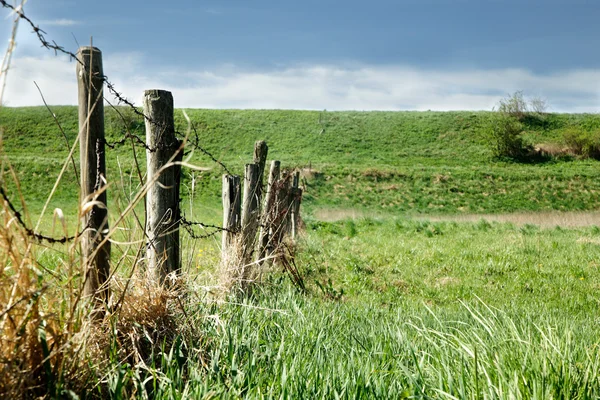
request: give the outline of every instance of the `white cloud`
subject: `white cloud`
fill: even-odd
[[[327,65],[301,66],[268,71],[251,71],[228,66],[210,70],[181,70],[178,66],[149,72],[140,54],[123,56],[117,54],[105,58],[105,72],[120,92],[138,104],[144,89],[160,88],[173,91],[176,107],[309,109],[350,110],[490,110],[500,98],[517,90],[524,90],[526,95],[546,98],[553,112],[600,112],[600,70],[573,70],[543,75],[520,69],[474,70],[448,71],[402,66],[384,66],[368,65],[357,67],[343,67]],[[77,100],[75,73],[75,63],[64,58],[47,56],[43,58],[23,57],[15,59],[8,77],[7,91],[5,95],[6,105],[15,106],[42,104],[33,80],[38,81],[49,104],[75,104]]]
[[[81,23],[82,22],[69,19],[57,19],[53,20],[46,20],[40,21],[40,25],[43,27],[44,26],[55,26],[66,27],[73,26],[81,24]]]

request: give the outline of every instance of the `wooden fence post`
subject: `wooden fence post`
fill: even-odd
[[[261,202],[263,190],[263,178],[264,172],[268,151],[268,144],[264,141],[256,141],[254,147],[253,162],[258,165],[259,169],[258,174],[258,179],[259,179],[257,188],[256,193],[259,209],[262,205]]]
[[[269,256],[271,252],[268,250],[270,241],[272,241],[271,232],[273,222],[276,216],[274,215],[275,211],[276,183],[279,179],[280,171],[280,161],[274,160],[271,164],[267,185],[262,219],[259,237],[259,245],[257,261],[261,266],[264,261],[265,257]]]
[[[285,175],[274,182],[274,194],[273,207],[274,219],[271,225],[271,231],[269,240],[271,249],[269,250],[272,253],[277,250],[280,245],[283,241],[285,234],[288,233],[289,212],[290,196],[289,176]],[[277,262],[277,258],[273,261]]]
[[[84,216],[84,231],[82,237],[82,245],[83,263],[85,275],[84,297],[94,297],[97,307],[108,300],[109,290],[107,281],[110,271],[110,242],[106,241],[102,247],[97,246],[104,240],[108,228],[107,195],[104,189],[106,182],[105,146],[104,131],[103,79],[102,54],[98,48],[88,46],[79,48],[77,56],[78,60],[76,68],[78,87],[79,128],[80,135],[81,193],[81,201],[88,201],[94,200],[98,202]]]
[[[295,239],[297,235],[299,219],[299,213],[302,194],[302,189],[299,188],[299,180],[300,174],[297,170],[293,177],[292,187],[290,191],[291,202],[290,207],[291,231],[291,235],[292,239]]]
[[[243,269],[242,276],[242,286],[244,287],[248,284],[251,277],[251,272],[252,268],[249,265],[251,261],[255,243],[255,239],[259,223],[259,207],[257,195],[257,191],[259,179],[259,164],[252,163],[245,166],[244,186],[244,190],[242,208],[242,221],[241,258],[240,262]]]
[[[223,205],[223,226],[226,230],[222,234],[222,258],[225,259],[229,254],[231,245],[235,236],[241,231],[241,189],[240,178],[239,176],[223,175],[222,201]]]
[[[147,214],[147,234],[149,242],[147,249],[148,270],[153,278],[158,280],[162,284],[170,273],[176,273],[180,270],[181,260],[179,238],[179,225],[180,219],[179,196],[180,166],[173,166],[163,169],[169,162],[180,161],[183,153],[180,149],[181,143],[175,136],[173,109],[173,98],[170,92],[162,90],[145,90],[144,95],[144,105],[147,151],[147,181],[150,185],[146,196]]]

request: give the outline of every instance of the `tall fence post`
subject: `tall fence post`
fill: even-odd
[[[82,237],[82,242],[83,263],[85,274],[84,296],[94,298],[97,307],[108,300],[109,290],[107,281],[110,271],[110,244],[107,240],[103,245],[99,246],[108,231],[107,195],[105,190],[106,180],[104,125],[103,81],[102,54],[100,50],[94,47],[80,47],[77,54],[78,62],[76,68],[78,87],[79,128],[80,136],[81,194],[81,201],[96,201],[95,205],[84,216],[84,231]]]
[[[182,159],[181,143],[175,136],[173,109],[173,98],[170,92],[162,90],[145,90],[144,95],[144,105],[147,151],[147,181],[149,185],[146,197],[147,213],[147,231],[148,241],[147,256],[148,270],[153,277],[163,284],[170,273],[177,273],[180,269],[181,261],[179,237],[180,210],[179,199],[180,167],[176,165],[164,168],[169,162],[178,161]]]
[[[241,228],[241,189],[240,178],[239,176],[223,175],[222,201],[223,205],[223,226],[225,229],[222,234],[222,258],[226,259],[229,255],[234,238],[239,232]]]
[[[254,248],[256,235],[259,223],[259,207],[257,193],[259,178],[259,164],[252,163],[245,166],[244,186],[244,190],[242,208],[242,233],[241,252],[242,256],[240,261],[243,269],[242,276],[242,287],[246,287],[251,277],[252,269],[250,265]]]
[[[265,257],[270,256],[269,244],[272,240],[271,233],[273,222],[276,216],[274,215],[275,211],[276,183],[279,179],[280,173],[280,161],[275,160],[271,162],[264,205],[259,237],[259,244],[257,260],[260,266],[264,263]]]

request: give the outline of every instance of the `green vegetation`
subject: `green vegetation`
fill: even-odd
[[[298,262],[309,285],[308,295],[287,287],[277,275],[270,277],[263,290],[248,302],[220,306],[191,305],[187,312],[195,318],[190,326],[200,330],[200,340],[176,344],[175,350],[167,349],[156,361],[164,375],[141,375],[132,364],[112,373],[122,375],[129,385],[149,376],[159,397],[200,396],[266,398],[479,398],[594,398],[600,395],[600,368],[597,330],[600,245],[600,228],[542,229],[532,225],[517,226],[503,223],[458,223],[365,218],[331,223],[310,220]],[[176,355],[200,348],[205,352],[178,362]]]
[[[219,257],[218,238],[194,241],[185,235],[184,265],[188,279],[184,294],[148,296],[135,282],[124,308],[107,331],[108,343],[101,343],[96,353],[72,370],[93,372],[82,384],[80,375],[59,374],[45,361],[43,377],[34,383],[49,388],[50,396],[63,397],[88,389],[87,397],[212,398],[551,398],[588,399],[600,397],[600,340],[597,335],[600,318],[600,228],[596,226],[543,228],[528,223],[452,222],[445,218],[467,213],[597,210],[600,205],[600,163],[575,153],[519,162],[496,158],[486,129],[493,113],[449,112],[354,112],[187,110],[201,144],[236,173],[250,159],[254,140],[265,139],[269,144],[271,158],[302,169],[305,196],[303,206],[305,228],[295,261],[308,287],[305,293],[291,286],[286,276],[275,268],[251,297],[241,300],[235,295],[217,302],[210,291]],[[22,192],[33,217],[39,213],[68,155],[65,140],[72,145],[77,131],[76,108],[57,106],[54,110],[66,133],[66,140],[44,108],[0,109],[4,155],[21,181]],[[518,131],[523,145],[550,144],[561,146],[570,135],[585,136],[600,128],[600,117],[593,115],[545,114],[538,118],[521,117]],[[185,174],[183,211],[202,221],[219,223],[221,169],[196,150],[189,161],[214,168],[206,173]],[[40,247],[29,272],[30,281],[23,298],[55,280],[54,297],[67,296],[73,249]],[[130,143],[108,152],[109,203],[112,219],[140,186]],[[64,323],[71,303],[57,301],[56,312],[23,319],[23,331],[14,328],[15,342],[41,344],[40,359],[46,359],[51,338],[58,343],[65,325],[46,323],[54,315]],[[64,209],[69,226],[75,224],[76,186],[72,166],[67,165],[63,181],[49,206]],[[119,234],[127,245],[113,245],[121,267],[118,275],[125,275],[137,260],[136,223],[130,217]],[[12,257],[1,266],[7,271],[24,264],[15,248],[22,246],[23,258],[33,257],[8,224],[0,230],[0,253]],[[115,112],[107,112],[108,142],[120,139],[127,128],[143,136],[143,123],[124,108],[125,124]],[[16,188],[5,171],[5,184],[16,199]],[[181,111],[177,112],[178,131],[187,131]],[[143,148],[137,147],[142,175],[145,167]],[[340,218],[345,212],[369,217]],[[51,230],[51,212],[42,228]],[[0,348],[5,354],[15,354],[13,347]],[[38,311],[23,300],[22,309]],[[77,325],[67,336],[85,329]],[[339,214],[327,221],[326,213]],[[0,277],[9,283],[10,273]]]
[[[361,208],[384,212],[437,213],[476,213],[551,210],[593,210],[600,206],[600,170],[595,160],[573,158],[547,159],[542,162],[522,163],[495,159],[487,129],[489,119],[495,113],[477,112],[354,112],[202,110],[186,110],[193,123],[201,145],[236,172],[241,173],[242,165],[250,160],[253,142],[263,138],[269,143],[271,156],[280,159],[284,165],[302,167],[307,191],[304,206],[309,212],[317,208]],[[68,153],[64,137],[44,107],[0,109],[0,125],[4,127],[4,153],[17,171],[30,207],[35,212],[50,191]],[[577,127],[587,132],[600,126],[600,117],[591,115],[546,114],[541,118],[522,118],[523,142],[533,144],[563,143],[565,133]],[[223,171],[199,151],[195,151],[190,161],[213,168],[211,172],[193,176],[197,204],[219,207],[220,176]],[[135,185],[138,180],[129,142],[107,153],[108,179],[113,182],[123,179]],[[75,107],[54,107],[54,111],[67,134],[67,141],[72,145],[77,131],[77,115]],[[121,116],[107,109],[107,138],[109,142],[122,138],[125,130]],[[51,205],[68,209],[77,197],[74,185],[61,185]],[[143,137],[143,123],[129,111],[121,109],[127,128]],[[187,125],[181,112],[176,111],[178,131],[185,132]],[[75,181],[71,167],[64,176],[71,182]],[[184,185],[191,188],[191,174],[185,174]],[[137,147],[144,171],[143,148]]]

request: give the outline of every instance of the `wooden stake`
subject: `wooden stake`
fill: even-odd
[[[275,206],[276,183],[279,179],[280,171],[280,161],[274,160],[271,164],[268,180],[262,218],[262,223],[260,229],[258,255],[257,259],[260,266],[264,261],[265,257],[270,256],[269,243],[271,240],[271,235],[272,225],[276,216],[274,215],[276,211]]]
[[[146,131],[147,155],[147,180],[150,185],[146,196],[147,214],[147,233],[149,242],[147,250],[148,270],[152,277],[164,283],[168,274],[179,272],[181,263],[179,237],[179,224],[180,220],[179,197],[180,167],[172,166],[160,172],[162,168],[170,162],[181,160],[182,156],[180,149],[181,143],[175,136],[173,109],[173,98],[170,92],[162,90],[146,90],[144,94],[144,106]]]
[[[259,178],[259,164],[246,164],[245,168],[244,189],[242,208],[242,254],[241,261],[243,269],[242,278],[243,280],[242,285],[246,286],[251,276],[251,269],[249,265],[252,260],[252,256],[255,244],[255,239],[259,223],[259,206],[257,194]]]
[[[227,230],[222,233],[222,256],[224,260],[227,256],[235,237],[241,230],[241,189],[240,176],[223,175],[222,199],[223,207],[223,227]]]
[[[109,294],[107,281],[110,271],[110,242],[106,241],[102,247],[98,247],[99,243],[104,240],[108,228],[107,195],[104,189],[106,182],[106,176],[104,126],[103,79],[102,54],[100,50],[94,47],[81,47],[77,52],[78,61],[76,68],[78,87],[79,129],[80,134],[81,194],[81,201],[98,201],[83,217],[85,230],[82,235],[82,245],[83,263],[85,275],[84,297],[94,297],[97,306],[107,302]]]
[[[268,151],[268,147],[266,141],[255,141],[253,162],[258,165],[259,169],[258,174],[258,185],[256,193],[259,209],[262,205],[261,203],[263,191],[263,178],[266,162]]]

